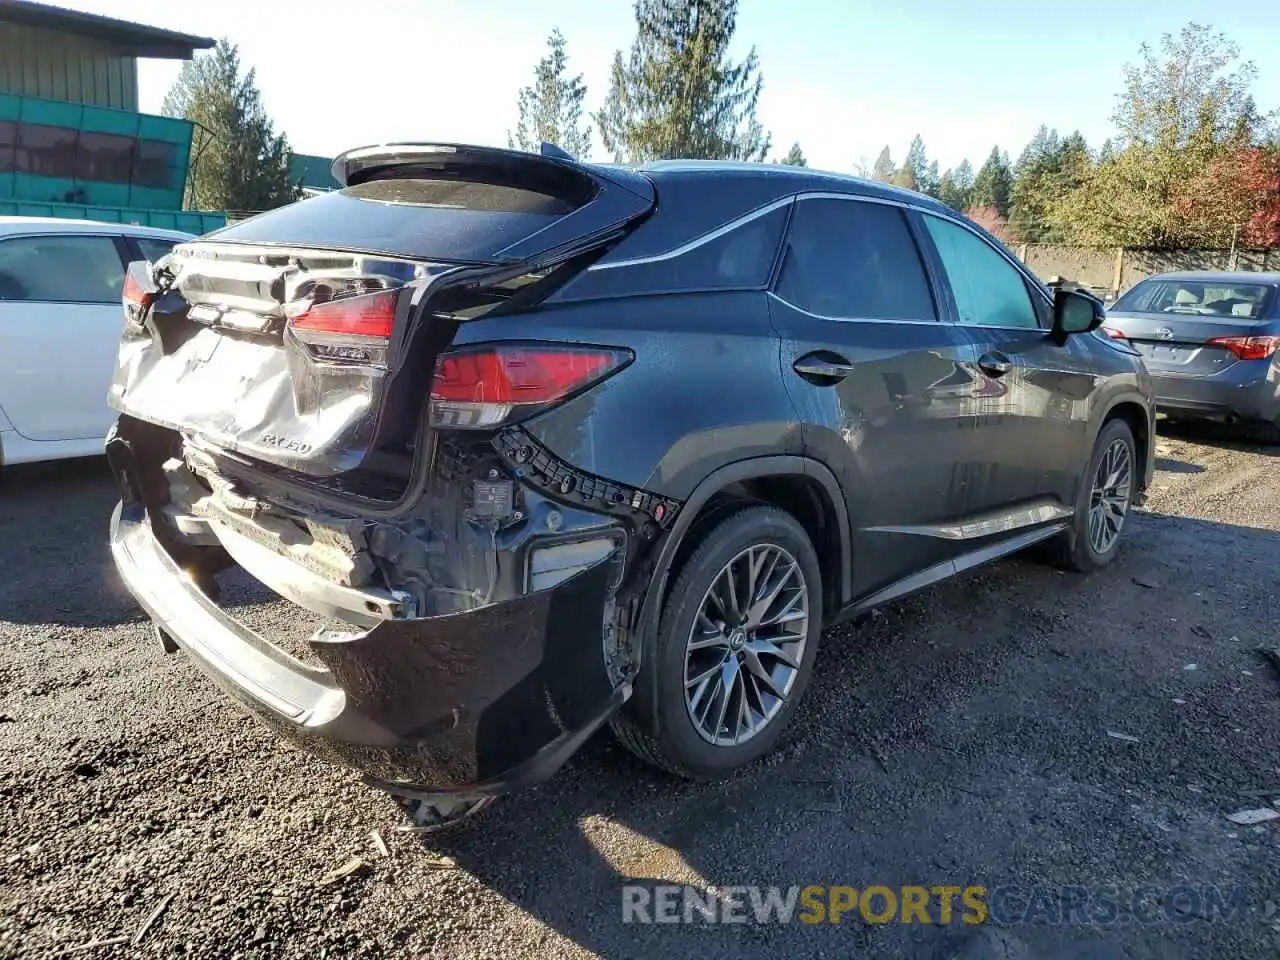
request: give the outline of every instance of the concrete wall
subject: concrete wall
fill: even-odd
[[[1118,248],[1090,248],[1024,244],[1013,247],[1014,251],[1038,277],[1046,281],[1055,276],[1081,285],[1100,295],[1117,296],[1152,274],[1182,270],[1280,271],[1280,249],[1262,250],[1193,250],[1158,251],[1152,250],[1126,250]]]
[[[88,38],[0,21],[0,93],[100,106],[136,112],[138,108],[136,58],[122,54],[113,47]]]

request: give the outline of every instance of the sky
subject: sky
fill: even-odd
[[[1273,0],[1086,0],[1060,4],[1007,0],[740,0],[735,57],[755,46],[765,81],[758,112],[779,157],[796,141],[814,168],[850,172],[862,161],[869,166],[886,144],[900,163],[914,134],[922,135],[928,156],[945,169],[968,157],[977,168],[997,143],[1015,158],[1041,123],[1065,132],[1079,129],[1095,147],[1112,133],[1110,120],[1125,63],[1137,60],[1139,47],[1194,20],[1227,34],[1259,69],[1254,95],[1263,109],[1280,108],[1280,6]],[[604,100],[613,53],[628,48],[635,29],[630,0],[185,0],[59,0],[63,6],[210,37],[227,37],[239,46],[243,63],[254,68],[266,107],[296,152],[329,156],[357,146],[396,141],[462,142],[503,146],[515,125],[517,90],[528,83],[552,28],[566,35],[570,71],[584,74],[590,111]],[[139,64],[140,108],[156,113],[182,62],[146,60]],[[595,159],[607,160],[596,137]]]

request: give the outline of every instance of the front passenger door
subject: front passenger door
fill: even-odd
[[[1052,498],[1065,507],[1073,506],[1078,478],[1089,455],[1088,408],[1094,381],[1084,346],[1073,336],[1060,345],[1049,336],[1052,321],[1049,301],[1002,251],[967,225],[922,212],[921,217],[943,272],[956,322],[975,345],[974,373],[983,384],[974,417],[978,436],[977,455],[964,482],[964,512],[973,515],[1027,500]]]

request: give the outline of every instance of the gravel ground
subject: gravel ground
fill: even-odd
[[[282,745],[228,704],[182,656],[163,656],[111,567],[104,534],[114,491],[100,461],[10,471],[0,501],[0,957],[42,957],[137,933],[159,904],[166,907],[141,940],[84,948],[76,957],[330,957],[811,956],[1248,958],[1280,954],[1280,859],[1280,822],[1237,827],[1225,815],[1280,799],[1280,676],[1254,650],[1275,637],[1280,553],[1280,454],[1198,432],[1163,435],[1152,502],[1134,518],[1122,556],[1106,574],[1084,579],[1016,558],[885,608],[867,627],[829,631],[790,746],[727,784],[689,785],[650,771],[601,735],[547,786],[501,802],[455,834],[426,838],[403,832],[400,809],[347,774]],[[1043,910],[1028,924],[1010,907],[986,925],[866,924],[853,912],[838,925],[623,925],[620,909],[623,880],[712,884],[982,885],[995,888],[1117,887],[1120,904],[1134,887],[1240,887],[1246,906],[1215,922],[1177,914],[1166,899],[1147,922],[1069,922]],[[245,600],[244,615],[260,627],[298,628],[288,608]],[[356,856],[364,866],[328,885],[323,876]]]

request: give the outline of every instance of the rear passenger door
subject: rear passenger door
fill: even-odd
[[[957,324],[973,342],[980,400],[975,408],[976,455],[963,485],[963,513],[972,514],[990,512],[1030,500],[1054,499],[1064,509],[1073,505],[1078,482],[1090,454],[1088,430],[1090,400],[1096,377],[1089,359],[1090,337],[1069,337],[1060,345],[1049,336],[1052,320],[1050,303],[1004,253],[974,230],[958,222],[923,212],[919,216],[945,278],[947,302]]]
[[[104,437],[114,417],[106,399],[113,375],[122,326],[121,295],[125,263],[123,239],[107,235],[46,234],[0,239],[0,406],[21,435],[36,441],[78,440]]]
[[[773,320],[782,338],[782,375],[803,422],[806,452],[834,470],[846,491],[854,542],[854,591],[861,596],[954,556],[961,545],[947,525],[962,509],[956,487],[973,452],[972,403],[982,386],[971,369],[972,346],[965,333],[944,318],[937,281],[918,247],[916,229],[903,206],[865,199],[821,196],[797,199],[777,280],[770,297]]]

